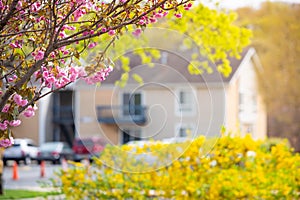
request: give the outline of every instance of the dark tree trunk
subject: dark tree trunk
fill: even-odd
[[[0,148],[0,195],[3,195],[4,191],[3,190],[3,178],[2,180],[3,169],[4,167],[2,158],[3,158],[4,149],[2,148]]]
[[[0,175],[0,195],[3,195],[3,185],[2,172]]]

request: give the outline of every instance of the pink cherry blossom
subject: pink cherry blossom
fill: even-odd
[[[10,105],[11,104],[7,104],[3,107],[2,112],[7,113],[9,111]]]
[[[36,21],[37,23],[41,21],[44,21],[46,19],[45,16],[42,16],[36,19]]]
[[[182,18],[182,14],[181,13],[177,13],[173,15],[177,18]]]
[[[4,131],[5,130],[7,129],[7,123],[5,122],[0,122],[0,130]]]
[[[140,19],[139,23],[138,24],[142,25],[146,24],[145,19]]]
[[[33,52],[32,55],[34,58],[34,59],[38,61],[38,60],[42,60],[44,57],[44,52],[41,50],[36,51],[38,52]]]
[[[192,6],[192,3],[187,3],[189,4],[185,4],[184,7],[185,10],[190,10]]]
[[[102,69],[98,71],[92,75],[88,77],[83,78],[84,81],[88,84],[93,84],[104,81],[109,74],[109,73],[113,71],[113,69],[110,65],[109,67]]]
[[[9,83],[10,82],[12,82],[18,77],[15,75],[11,76],[13,77],[8,78]]]
[[[154,16],[157,18],[162,18],[163,17],[163,13],[156,13]]]
[[[97,46],[97,42],[93,42],[89,44],[88,47],[89,48],[95,48],[93,47]]]
[[[74,21],[78,21],[80,17],[82,17],[85,13],[86,15],[86,11],[82,9],[78,9],[73,13],[74,19]]]
[[[85,0],[76,0],[77,5],[78,4],[82,4],[86,2]]]
[[[11,46],[9,47],[16,48],[22,48],[22,42],[20,41],[16,41],[13,43],[8,44]]]
[[[32,106],[28,106],[27,108],[23,113],[24,116],[28,118],[29,118],[35,115],[35,110]]]
[[[14,145],[14,141],[12,137],[9,138],[11,139],[6,138],[4,139],[0,139],[0,147],[6,148],[12,145],[13,143]]]
[[[157,21],[157,19],[155,18],[150,18],[150,22],[152,23],[156,23]]]
[[[139,27],[138,29],[137,29],[131,33],[136,37],[139,37],[141,35],[142,31]]]
[[[15,94],[13,98],[13,99],[17,105],[22,106],[23,106],[27,105],[28,101],[25,99],[23,100],[21,96],[19,94]]]
[[[22,1],[18,1],[18,3],[16,7],[17,10],[21,10],[22,8]]]
[[[41,6],[41,4],[42,3],[36,2],[32,4],[30,9],[32,13],[33,12],[38,12],[36,11],[40,10]]]
[[[67,29],[68,30],[76,30],[76,27],[67,25],[64,25],[62,29],[63,30]]]
[[[21,120],[13,120],[9,122],[9,125],[15,127],[20,125],[21,124]]]
[[[67,34],[63,31],[62,30],[59,34],[60,37],[63,38],[67,37]]]
[[[115,30],[110,30],[109,29],[108,34],[112,36],[115,35],[116,31],[115,33]]]

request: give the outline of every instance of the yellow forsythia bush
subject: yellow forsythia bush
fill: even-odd
[[[138,145],[108,146],[99,158],[95,159],[92,165],[86,165],[79,163],[75,163],[65,171],[59,172],[60,184],[56,183],[68,199],[206,199],[234,199],[300,199],[300,156],[296,154],[284,143],[279,143],[268,149],[264,148],[264,142],[254,140],[248,135],[244,137],[237,137],[223,136],[217,139],[212,143],[212,139],[206,139],[201,136],[193,140],[180,143],[168,144],[157,142],[150,142],[138,147]]]

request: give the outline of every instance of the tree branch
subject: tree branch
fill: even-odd
[[[14,11],[16,10],[16,6],[18,2],[18,0],[13,0],[10,6],[10,9],[6,16],[2,19],[1,18],[0,25],[0,33],[7,24],[9,20],[13,15]]]

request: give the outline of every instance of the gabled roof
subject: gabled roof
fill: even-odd
[[[164,53],[165,59],[166,57],[165,62],[161,60],[163,59],[153,61],[154,66],[150,68],[148,64],[141,64],[141,61],[139,57],[132,57],[130,63],[131,71],[130,69],[130,74],[137,74],[143,78],[144,83],[165,83],[163,84],[172,83],[229,83],[234,76],[237,72],[239,67],[246,56],[250,48],[246,48],[241,55],[241,59],[231,58],[229,59],[231,64],[232,70],[231,74],[227,77],[225,77],[218,72],[214,64],[210,63],[210,67],[213,69],[213,73],[209,74],[205,72],[200,75],[191,75],[187,67],[189,65],[189,61],[187,58],[191,55],[177,54],[172,52],[168,52]],[[102,84],[114,84],[118,80],[119,80],[123,72],[124,72],[117,63],[113,71]],[[129,78],[128,83],[137,83],[131,78]]]

